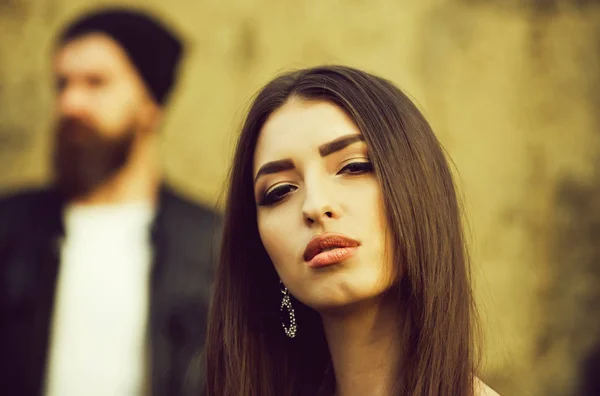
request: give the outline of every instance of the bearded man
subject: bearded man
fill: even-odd
[[[56,83],[56,110],[55,147],[52,162],[56,177],[52,188],[23,192],[0,199],[0,393],[8,395],[170,395],[199,394],[203,381],[195,367],[203,348],[215,237],[220,224],[218,214],[181,196],[163,182],[156,153],[159,130],[184,48],[179,37],[147,13],[130,9],[109,9],[88,14],[73,22],[58,36],[53,54],[53,73]]]

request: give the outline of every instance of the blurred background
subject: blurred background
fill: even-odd
[[[457,179],[466,207],[477,294],[485,335],[484,380],[504,395],[582,396],[600,376],[600,95],[600,0],[441,0],[437,1],[379,0],[241,0],[231,1],[149,0],[117,3],[144,6],[185,36],[190,50],[180,70],[181,78],[171,101],[162,139],[162,155],[168,180],[197,201],[219,206],[238,128],[252,95],[277,72],[323,63],[344,63],[390,78],[417,102],[457,166]],[[48,182],[54,84],[50,78],[51,43],[55,33],[67,21],[92,7],[112,3],[82,0],[0,0],[0,194]]]

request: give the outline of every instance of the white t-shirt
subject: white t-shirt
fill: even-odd
[[[152,255],[150,229],[154,213],[151,203],[137,203],[124,205],[98,206],[69,206],[64,213],[65,239],[61,249],[60,264],[56,291],[46,377],[46,396],[90,396],[95,395],[110,396],[143,395],[146,378],[146,335],[149,295],[149,279]]]

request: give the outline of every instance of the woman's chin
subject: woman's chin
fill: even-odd
[[[367,294],[354,291],[350,289],[334,290],[329,289],[321,292],[307,293],[302,296],[301,302],[316,311],[322,315],[337,315],[347,313],[355,309],[359,306],[368,301],[371,301],[376,298],[378,294]]]
[[[378,274],[365,271],[358,273],[354,272],[338,273],[331,276],[315,279],[311,279],[298,285],[301,289],[295,288],[292,292],[296,298],[304,304],[320,313],[328,313],[345,312],[351,309],[376,301],[389,290],[392,285],[392,281],[382,281]]]

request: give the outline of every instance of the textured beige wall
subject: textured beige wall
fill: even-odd
[[[455,162],[470,221],[477,293],[483,313],[486,336],[485,379],[505,395],[579,395],[583,360],[600,342],[600,76],[600,1],[503,0],[493,1],[304,0],[299,2],[276,0],[217,1],[155,0],[127,4],[143,4],[161,15],[188,37],[193,49],[185,63],[164,132],[163,151],[168,178],[201,202],[215,203],[223,187],[235,135],[251,95],[274,74],[282,70],[321,63],[347,63],[389,77],[410,94],[421,107]],[[0,4],[0,186],[6,190],[46,181],[52,101],[48,68],[49,41],[59,25],[88,6],[107,3],[79,0],[2,0]]]

